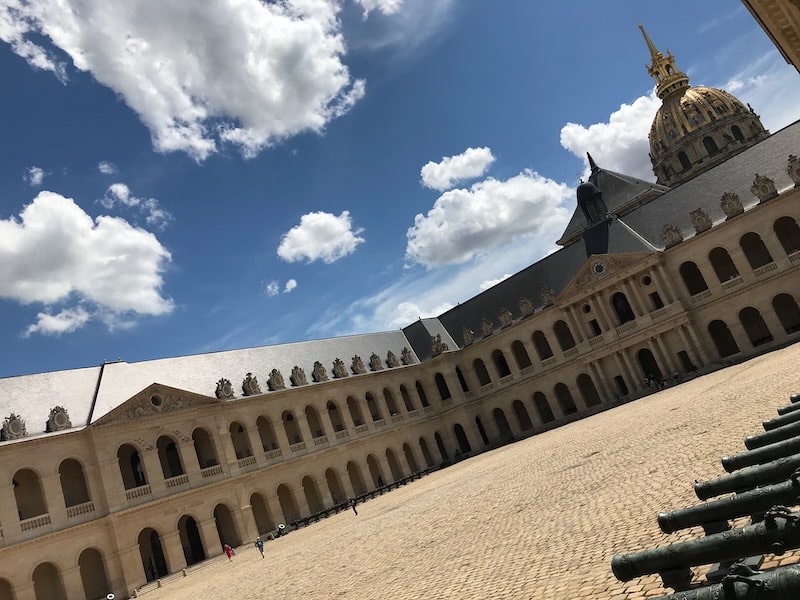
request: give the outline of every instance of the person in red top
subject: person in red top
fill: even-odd
[[[229,560],[230,562],[232,559],[232,557],[235,553],[233,549],[230,545],[226,544],[224,544],[223,548],[225,553]]]

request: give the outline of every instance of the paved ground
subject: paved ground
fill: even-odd
[[[146,596],[147,600],[248,599],[472,599],[635,600],[667,593],[654,575],[622,584],[613,577],[609,566],[613,554],[661,545],[703,534],[698,528],[673,537],[660,534],[655,518],[657,513],[698,503],[690,483],[724,474],[718,458],[745,450],[742,437],[762,431],[760,421],[776,416],[776,408],[788,404],[788,394],[800,390],[800,343],[788,348],[706,376],[578,422],[470,459],[359,506],[359,516],[345,512],[266,544],[267,560],[262,560],[254,548],[242,548],[231,564],[222,560]],[[781,564],[800,561],[797,554],[781,557]],[[775,557],[768,557],[766,567],[779,564]]]

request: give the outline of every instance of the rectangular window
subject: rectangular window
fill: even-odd
[[[590,328],[594,337],[595,337],[601,334],[601,329],[596,319],[592,319],[589,323]]]
[[[653,292],[649,294],[649,297],[653,306],[653,310],[657,310],[665,306],[658,292]]]

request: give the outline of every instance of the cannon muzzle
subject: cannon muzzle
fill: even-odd
[[[762,425],[765,431],[770,431],[786,425],[800,421],[800,413],[797,409],[786,414],[785,414],[763,421]]]
[[[800,410],[800,403],[794,403],[778,408],[777,411],[778,415],[782,415],[790,413],[796,411]]]
[[[761,464],[780,458],[800,453],[800,437],[795,437],[732,456],[723,457],[721,460],[723,467],[729,473],[749,466]]]
[[[763,433],[745,437],[744,442],[747,449],[751,450],[762,447],[798,436],[800,436],[800,422],[795,422],[783,426]],[[796,406],[800,407],[800,403]]]
[[[741,492],[758,487],[781,482],[789,478],[796,469],[800,468],[800,454],[782,458],[760,465],[754,466],[704,482],[695,482],[694,486],[695,492],[700,500],[704,500],[725,494]]]

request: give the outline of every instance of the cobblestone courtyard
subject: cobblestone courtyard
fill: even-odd
[[[145,596],[147,600],[250,599],[484,599],[633,600],[666,593],[655,576],[620,584],[610,572],[612,555],[702,535],[700,528],[670,537],[659,533],[656,513],[698,503],[691,483],[724,474],[718,458],[744,451],[743,437],[763,431],[760,421],[776,416],[776,408],[788,404],[788,394],[800,390],[800,343],[782,350],[716,372],[631,403],[456,464],[359,506],[359,516],[347,511],[267,544],[265,561],[253,547],[242,547],[231,564],[223,559]],[[781,558],[782,564],[799,560],[790,554]],[[778,564],[770,556],[765,566]]]

